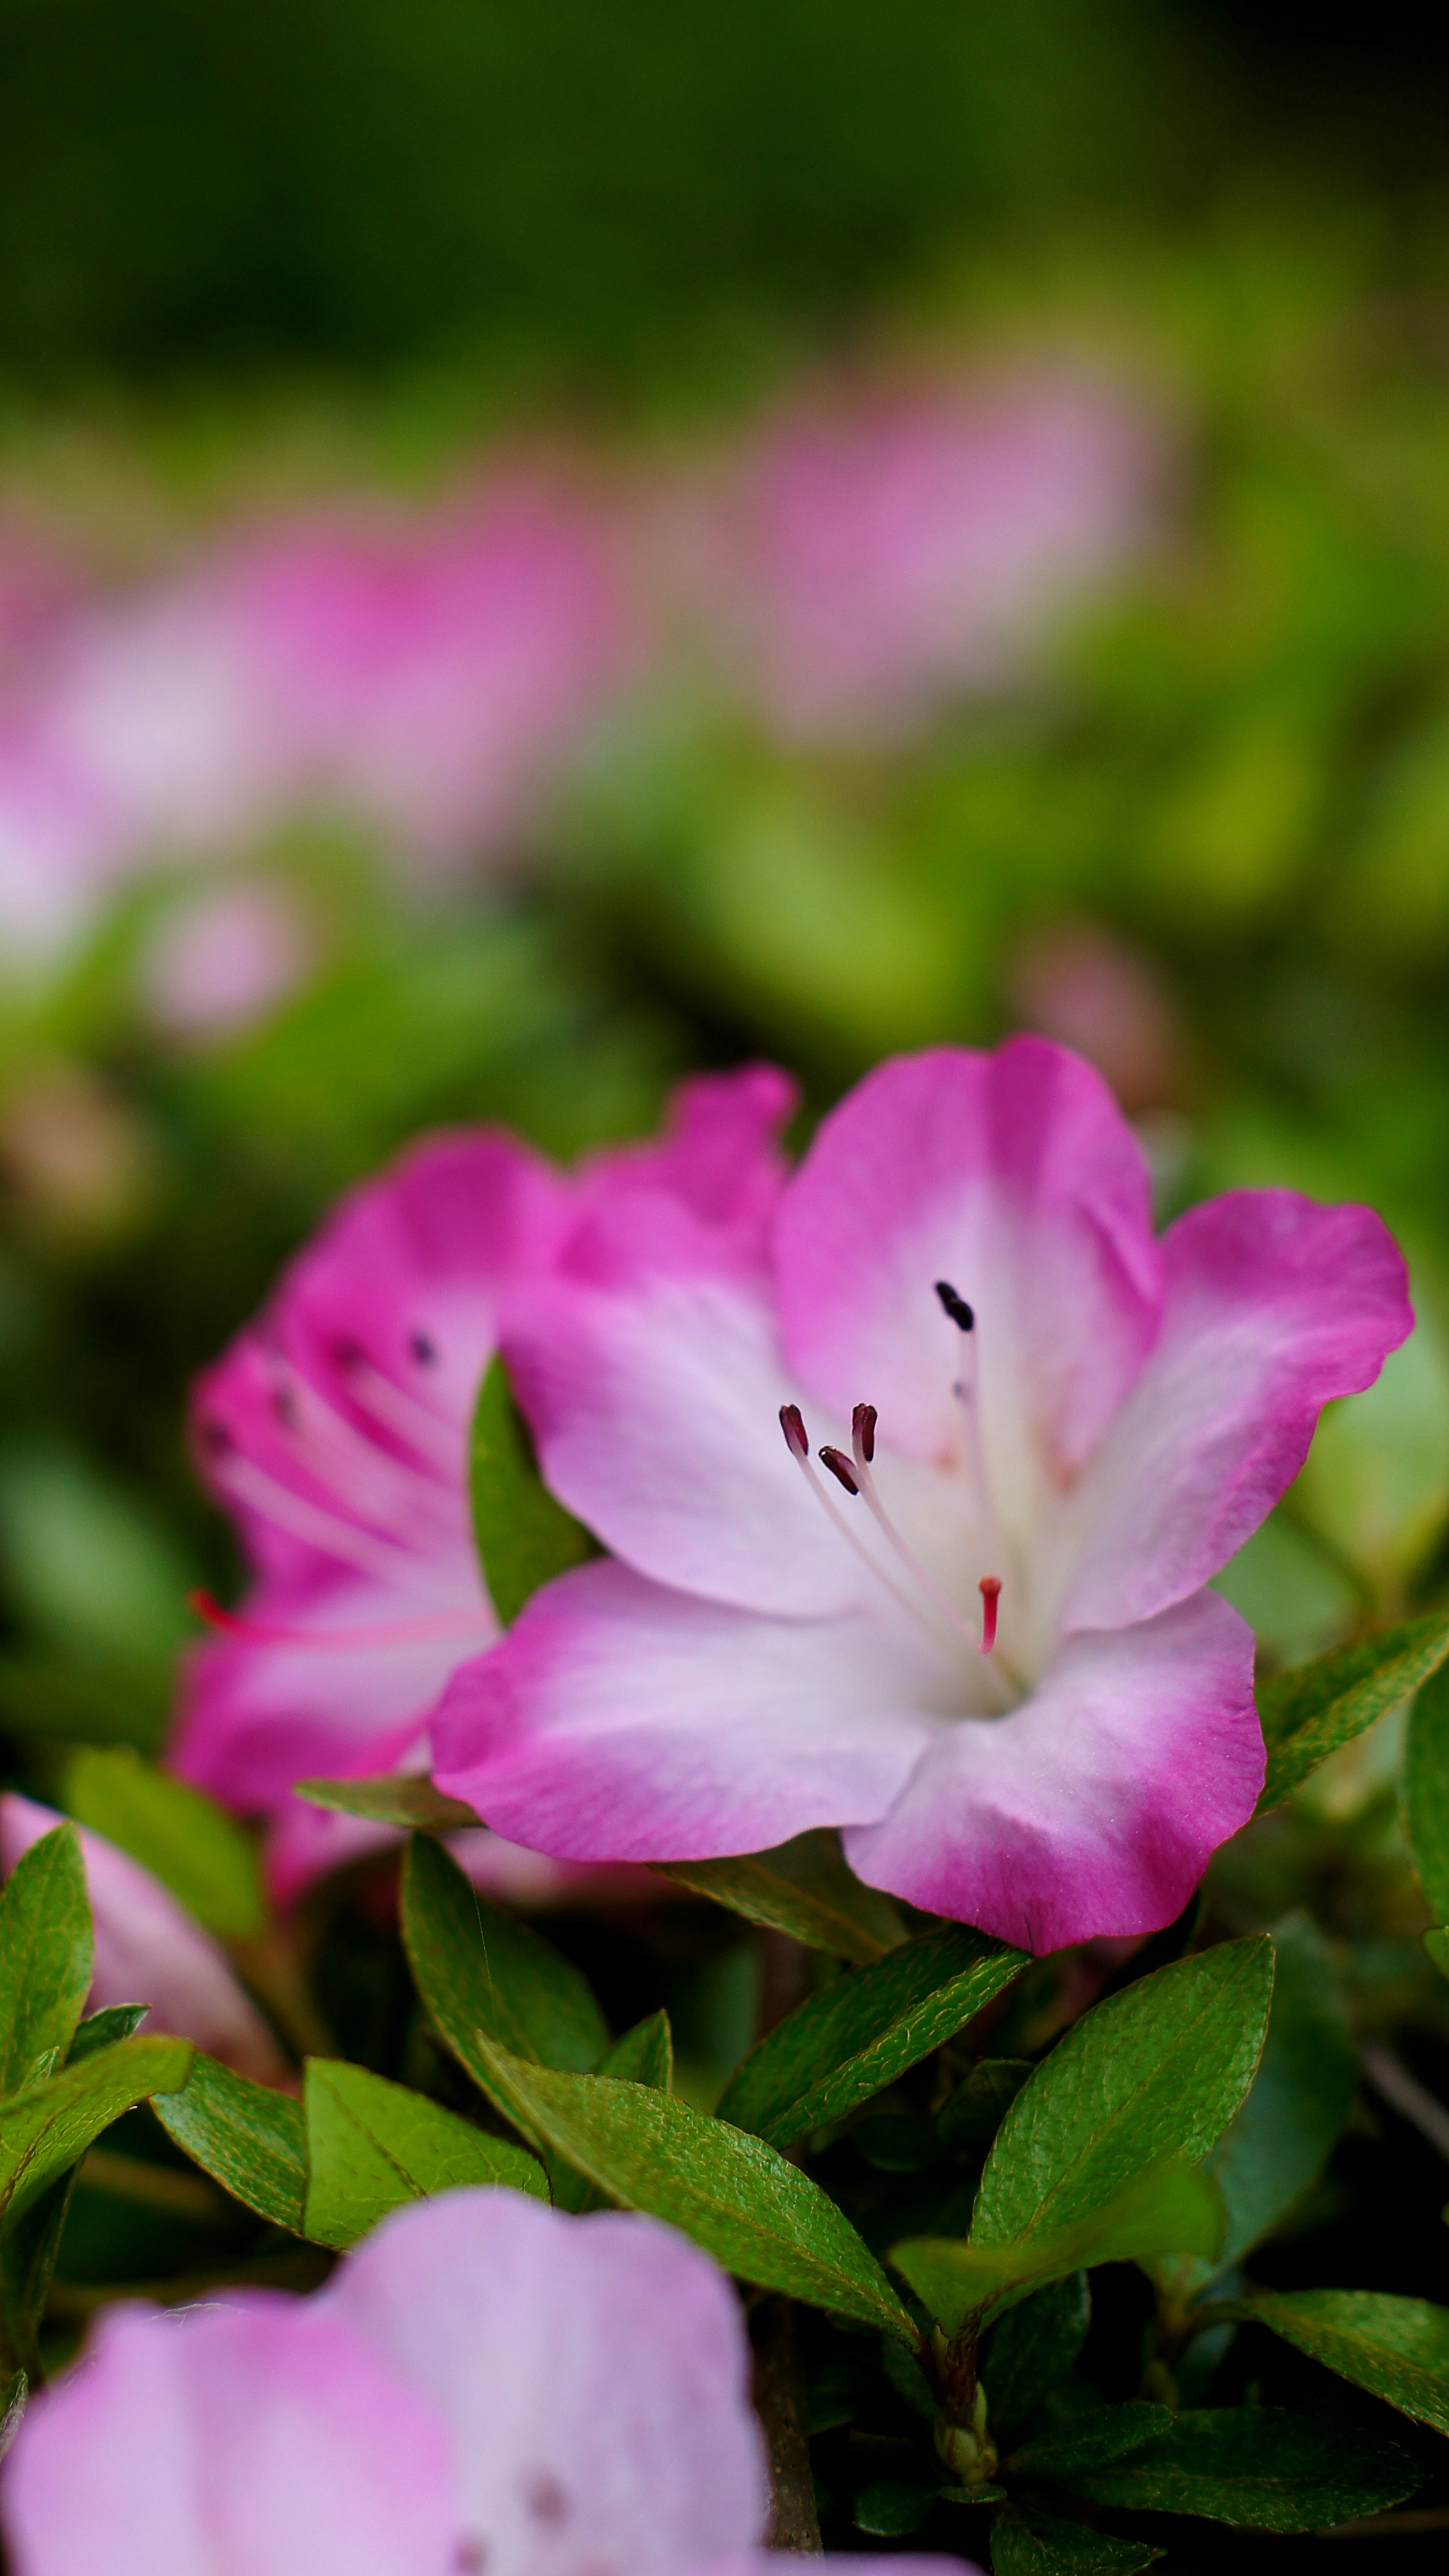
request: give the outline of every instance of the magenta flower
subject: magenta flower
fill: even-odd
[[[101,1834],[80,1827],[79,1836],[95,1933],[94,1973],[87,2010],[130,2002],[148,2005],[151,2030],[185,2037],[256,2082],[284,2083],[291,2070],[271,2032],[237,1980],[225,1955],[153,1874]],[[0,1876],[8,1877],[25,1851],[63,1820],[53,1811],[11,1791],[0,1796]]]
[[[1212,1850],[1251,1814],[1264,1769],[1247,1625],[1208,1584],[1301,1467],[1323,1401],[1367,1385],[1412,1325],[1403,1261],[1377,1216],[1280,1191],[1236,1192],[1190,1212],[1154,1241],[1142,1153],[1099,1075],[1050,1042],[1018,1037],[993,1056],[943,1049],[883,1064],[826,1121],[765,1230],[722,1257],[714,1240],[613,1229],[604,1259],[586,1234],[564,1238],[547,1281],[510,1306],[502,1337],[550,1484],[613,1551],[538,1593],[498,1651],[455,1675],[433,1726],[437,1779],[505,1833],[567,1859],[680,1859],[748,1852],[812,1827],[843,1826],[850,1863],[868,1883],[1036,1950],[1160,1927],[1181,1907]]]
[[[707,2257],[653,2219],[617,2214],[572,2219],[511,2191],[455,2191],[395,2213],[306,2301],[264,2294],[173,2315],[131,2304],[106,2314],[84,2363],[32,2406],[0,2483],[5,2527],[17,2576],[65,2576],[103,2565],[111,2576],[474,2576],[681,2576],[692,2570],[762,2576],[772,2561],[755,2555],[768,2511],[763,2445],[748,2404],[748,2345],[733,2290]],[[940,2576],[963,2576],[960,2561],[892,2561]],[[885,2562],[850,2561],[865,2576]]]
[[[782,1076],[759,1070],[684,1086],[662,1143],[606,1154],[569,1180],[509,1140],[482,1130],[427,1142],[345,1201],[285,1275],[269,1308],[198,1385],[194,1406],[195,1447],[210,1491],[236,1517],[257,1581],[239,1616],[218,1613],[224,1633],[192,1652],[185,1675],[175,1768],[235,1810],[271,1819],[271,1882],[284,1902],[326,1866],[394,1839],[390,1832],[306,1806],[289,1794],[298,1779],[428,1766],[430,1717],[453,1670],[493,1643],[499,1630],[474,1554],[466,1481],[467,1435],[478,1386],[495,1347],[498,1304],[510,1285],[539,1274],[566,1228],[604,1244],[611,1225],[652,1240],[716,1246],[722,1259],[744,1235],[755,1241],[784,1176],[770,1137],[792,1094]],[[459,1838],[459,1856],[481,1883],[525,1899],[555,1893],[579,1875],[481,1832]]]
[[[782,418],[747,458],[702,548],[704,589],[751,695],[777,729],[794,738],[894,739],[955,695],[1000,686],[1048,619],[1139,552],[1151,525],[1155,456],[1148,422],[1118,394],[1059,374],[974,390],[941,386],[885,392],[855,409],[810,405]]]

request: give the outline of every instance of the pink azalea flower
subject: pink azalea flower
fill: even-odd
[[[856,408],[810,405],[782,418],[751,453],[705,540],[704,587],[752,696],[779,731],[805,739],[896,739],[959,693],[1000,687],[1048,618],[1139,552],[1151,525],[1155,458],[1148,422],[1120,396],[1083,380],[1033,377],[979,391],[941,386],[884,392]]]
[[[223,1634],[192,1652],[185,1676],[175,1767],[235,1810],[271,1818],[270,1872],[283,1902],[327,1866],[397,1839],[390,1831],[323,1812],[289,1795],[299,1778],[428,1767],[430,1717],[452,1672],[499,1634],[474,1551],[465,1466],[477,1388],[495,1348],[498,1305],[510,1282],[538,1274],[567,1225],[729,1246],[757,1235],[784,1177],[769,1136],[792,1095],[783,1077],[762,1069],[685,1086],[663,1142],[607,1154],[569,1180],[508,1139],[483,1130],[428,1141],[345,1201],[286,1273],[269,1308],[198,1385],[193,1411],[198,1458],[213,1495],[236,1517],[257,1581],[238,1618],[223,1614]],[[526,1901],[558,1893],[581,1875],[483,1832],[459,1837],[458,1855],[481,1884]]]
[[[1062,1048],[1029,1036],[988,1055],[943,1048],[877,1068],[827,1120],[754,1246],[613,1230],[603,1259],[586,1232],[563,1240],[548,1280],[510,1307],[502,1339],[551,1486],[612,1550],[536,1594],[498,1651],[455,1675],[433,1726],[437,1779],[502,1831],[565,1858],[679,1859],[749,1852],[811,1827],[841,1826],[850,1863],[868,1883],[1036,1950],[1155,1929],[1179,1911],[1212,1850],[1250,1815],[1264,1775],[1248,1627],[1207,1582],[1261,1521],[1301,1465],[1324,1400],[1367,1386],[1412,1325],[1403,1261],[1377,1216],[1276,1190],[1235,1192],[1190,1212],[1154,1241],[1142,1151],[1098,1074]]]
[[[712,2263],[682,2238],[648,2218],[616,2214],[571,2219],[510,2191],[458,2191],[395,2213],[306,2301],[273,2294],[173,2314],[129,2304],[105,2314],[85,2362],[32,2405],[0,2482],[4,2521],[17,2576],[64,2576],[103,2565],[111,2576],[557,2576],[764,2576],[772,2561],[756,2553],[768,2510],[763,2445],[748,2405],[748,2347],[735,2294]],[[960,2561],[895,2561],[940,2576],[962,2576]],[[886,2562],[850,2561],[865,2576]]]
[[[189,2038],[208,2053],[260,2083],[283,2083],[291,2071],[268,2027],[239,1984],[221,1950],[153,1874],[102,1835],[80,1827],[79,1836],[95,1930],[94,1974],[87,2010],[128,2002],[148,2005],[150,2030]],[[0,1797],[0,1875],[8,1877],[25,1851],[62,1821],[55,1812],[11,1791]]]

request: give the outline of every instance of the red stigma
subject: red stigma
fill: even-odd
[[[1002,1587],[1001,1579],[993,1575],[980,1578],[979,1586],[983,1607],[980,1651],[987,1654],[993,1651],[996,1642],[999,1598]]]

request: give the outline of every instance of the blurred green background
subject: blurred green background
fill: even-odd
[[[668,10],[653,0],[298,0],[226,14],[192,0],[2,0],[0,44],[0,502],[104,598],[166,579],[220,528],[364,487],[429,507],[500,445],[586,453],[636,491],[736,439],[800,387],[917,368],[1086,367],[1150,420],[1159,461],[1152,537],[998,689],[947,691],[903,738],[798,741],[664,661],[612,714],[533,824],[528,867],[401,888],[376,832],[316,811],[270,821],[246,856],[301,898],[316,936],[310,972],[247,1026],[181,1045],[138,1005],[137,962],[186,860],[133,869],[60,956],[0,980],[0,1711],[24,1776],[44,1789],[70,1740],[162,1740],[187,1584],[234,1585],[228,1538],[197,1498],[182,1447],[182,1396],[334,1194],[430,1121],[504,1118],[562,1154],[648,1125],[680,1070],[763,1050],[802,1074],[808,1119],[883,1050],[1038,1025],[1094,1054],[1142,1125],[1167,1212],[1210,1188],[1273,1181],[1375,1201],[1410,1247],[1425,1328],[1370,1402],[1328,1428],[1291,1503],[1229,1579],[1276,1657],[1425,1596],[1441,1581],[1449,1507],[1449,1024],[1449,227],[1443,202],[1444,50],[1400,16],[1045,0],[998,12],[907,0],[888,14],[806,0]]]

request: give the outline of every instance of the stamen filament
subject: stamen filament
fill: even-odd
[[[453,1635],[488,1633],[485,1614],[464,1612],[430,1614],[391,1622],[345,1628],[307,1629],[258,1620],[226,1609],[204,1590],[195,1590],[187,1595],[188,1606],[212,1629],[253,1643],[278,1644],[319,1651],[344,1651],[426,1641]]]
[[[345,1370],[351,1392],[381,1425],[409,1442],[427,1461],[452,1478],[459,1474],[463,1453],[463,1433],[391,1380],[361,1356]]]
[[[838,1533],[897,1602],[913,1619],[920,1620],[923,1606],[906,1593],[863,1543],[831,1498],[810,1460],[807,1436],[799,1408],[792,1404],[780,1408],[780,1418],[787,1445],[810,1489]]]
[[[954,1632],[976,1645],[973,1629],[895,1529],[880,1498],[870,1464],[873,1455],[876,1408],[861,1403],[854,1408],[852,1427],[853,1445],[853,1489],[859,1493],[900,1562],[928,1596],[936,1610],[947,1620]]]
[[[412,1571],[414,1560],[403,1548],[348,1523],[293,1492],[234,1449],[212,1460],[213,1483],[243,1506],[256,1512],[287,1534],[365,1573],[394,1583]]]

